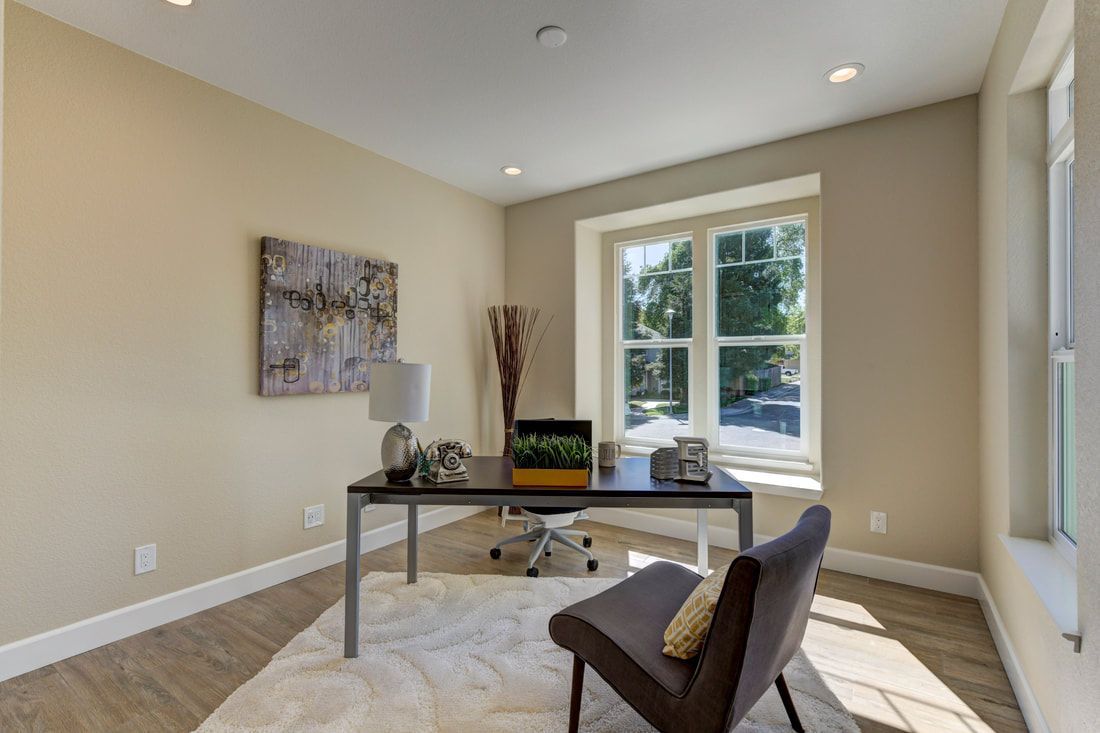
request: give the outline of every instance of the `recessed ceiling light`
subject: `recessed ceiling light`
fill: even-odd
[[[864,65],[859,63],[847,63],[833,68],[826,72],[825,77],[829,82],[838,84],[852,80],[861,74],[865,69]]]
[[[178,6],[190,6],[194,0],[165,0],[169,3]]]
[[[516,176],[520,175],[524,172],[521,168],[514,166],[504,166],[499,170],[504,174],[508,176]]]
[[[563,45],[567,39],[567,33],[559,26],[546,26],[538,30],[536,36],[541,45],[548,48],[557,48]]]

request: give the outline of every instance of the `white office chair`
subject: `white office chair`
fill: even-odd
[[[565,529],[578,519],[588,519],[582,508],[538,507],[521,507],[525,523],[523,534],[500,541],[490,551],[490,557],[498,560],[501,556],[501,547],[510,544],[531,541],[535,543],[528,560],[527,577],[538,577],[539,571],[534,564],[544,551],[546,556],[551,556],[551,542],[557,542],[584,555],[587,559],[587,569],[592,572],[598,569],[598,560],[586,549],[592,545],[591,536],[583,530]],[[568,537],[581,537],[583,546],[573,541]]]

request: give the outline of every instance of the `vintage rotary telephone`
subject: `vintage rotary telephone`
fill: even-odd
[[[435,483],[442,483],[468,480],[468,472],[461,459],[472,457],[473,453],[471,446],[464,441],[456,439],[441,439],[433,442],[428,446],[424,454],[422,472],[427,479]]]

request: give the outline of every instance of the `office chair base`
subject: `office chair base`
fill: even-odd
[[[576,551],[584,556],[587,561],[587,566],[590,571],[595,571],[598,566],[598,561],[588,549],[592,544],[592,538],[588,533],[581,530],[558,528],[547,528],[541,526],[521,535],[500,541],[496,546],[490,549],[490,558],[495,559],[501,558],[501,547],[508,544],[523,542],[530,542],[534,544],[529,556],[527,568],[527,577],[538,577],[538,571],[535,564],[541,555],[552,556],[551,543],[556,542]],[[571,537],[579,537],[583,543],[583,546],[572,540]]]

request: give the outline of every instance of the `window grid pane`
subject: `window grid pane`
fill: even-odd
[[[626,341],[688,338],[692,337],[692,242],[689,238],[623,247],[621,256],[622,278],[621,284],[622,339]]]
[[[640,438],[652,440],[670,440],[675,436],[688,436],[691,430],[689,403],[690,379],[688,347],[623,348],[624,395],[621,402],[624,416],[624,433],[627,438]]]
[[[718,389],[719,441],[720,446],[739,447],[760,450],[801,451],[801,343],[788,343],[777,345],[723,346],[719,348]]]
[[[744,232],[729,232],[725,233],[717,234],[715,238],[716,256],[716,261],[718,265],[732,264],[743,262],[744,258]]]
[[[805,222],[801,221],[737,232],[718,233],[714,237],[716,272],[715,332],[718,337],[803,335],[805,331]],[[744,236],[744,254],[741,262],[731,262],[731,234]]]
[[[1076,545],[1077,534],[1077,509],[1075,463],[1075,374],[1073,360],[1060,360],[1055,362],[1054,408],[1055,450],[1055,476],[1057,496],[1057,529]]]
[[[1073,180],[1074,160],[1070,159],[1066,166],[1066,187],[1067,191],[1066,202],[1066,247],[1065,258],[1066,268],[1065,301],[1063,306],[1065,309],[1066,339],[1067,344],[1071,346],[1075,343],[1074,269],[1075,240],[1074,221],[1074,185]]]

